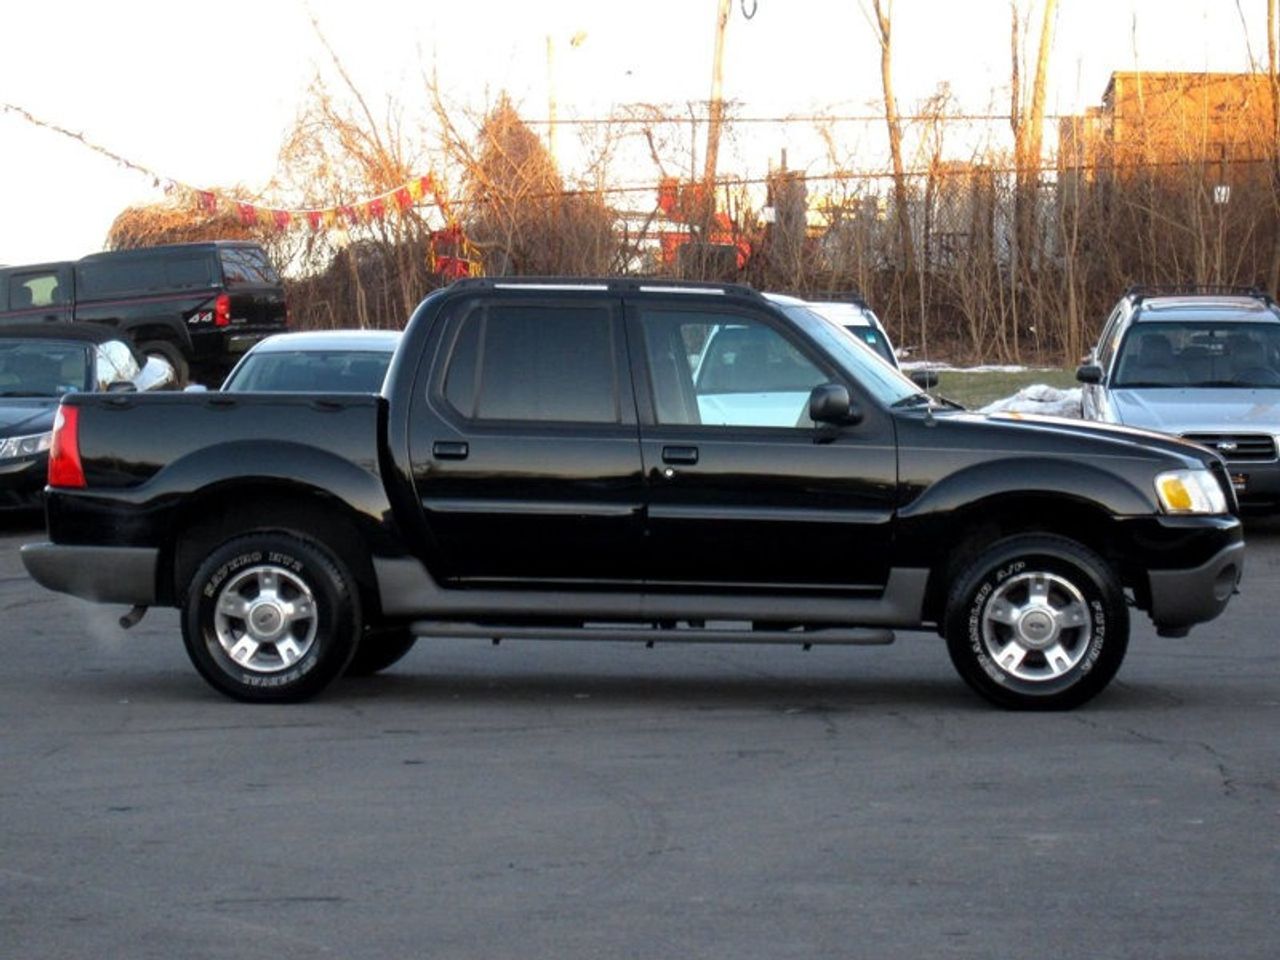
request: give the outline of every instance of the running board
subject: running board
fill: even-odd
[[[697,627],[654,627],[593,625],[579,626],[505,626],[443,621],[415,621],[409,628],[416,637],[479,638],[494,640],[600,640],[654,643],[738,643],[818,645],[886,645],[895,642],[894,632],[888,629],[828,628],[789,630],[722,629]]]

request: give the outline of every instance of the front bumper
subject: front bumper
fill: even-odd
[[[21,558],[30,576],[46,588],[92,601],[147,606],[156,602],[156,574],[159,552],[157,548],[62,545],[45,542],[25,545],[21,549]]]
[[[1173,632],[1182,631],[1194,624],[1210,620],[1221,614],[1236,589],[1243,571],[1244,542],[1239,540],[1223,547],[1203,564],[1192,568],[1172,570],[1153,570],[1149,572],[1150,602],[1150,617],[1159,630]]]
[[[1280,510],[1280,461],[1261,462],[1251,461],[1235,461],[1227,460],[1225,466],[1236,490],[1236,495],[1242,509],[1249,511],[1273,511]]]

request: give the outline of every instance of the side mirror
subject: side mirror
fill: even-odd
[[[1103,372],[1101,367],[1096,364],[1091,363],[1078,366],[1076,373],[1076,380],[1084,384],[1096,385],[1102,383],[1103,379]]]
[[[105,390],[110,393],[120,393],[137,392],[137,385],[131,381],[122,380],[109,383]]]
[[[936,371],[927,369],[912,370],[908,377],[923,390],[929,390],[936,387],[939,381],[939,377]]]
[[[828,383],[816,387],[811,391],[809,403],[809,416],[814,422],[838,425],[851,425],[862,421],[862,412],[853,404],[848,389],[840,384]]]

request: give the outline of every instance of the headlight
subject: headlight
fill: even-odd
[[[1164,510],[1170,514],[1221,514],[1227,512],[1227,502],[1225,494],[1218,481],[1210,471],[1202,469],[1185,469],[1163,472],[1155,478],[1156,491]]]
[[[8,460],[31,456],[49,449],[52,435],[50,431],[39,434],[7,438],[0,442],[0,460]]]

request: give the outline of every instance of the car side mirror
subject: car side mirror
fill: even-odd
[[[917,386],[924,390],[929,390],[935,388],[939,381],[939,377],[936,371],[927,369],[918,369],[910,372],[909,377]]]
[[[844,385],[832,383],[818,385],[811,391],[809,403],[809,416],[814,422],[838,425],[851,425],[860,422],[864,416],[861,411],[852,401],[848,390]]]
[[[1084,384],[1096,385],[1102,383],[1103,379],[1103,372],[1101,367],[1097,364],[1089,363],[1078,367],[1076,373],[1076,380]]]
[[[131,381],[122,380],[112,382],[107,385],[106,391],[110,393],[120,393],[137,392],[137,385]]]

